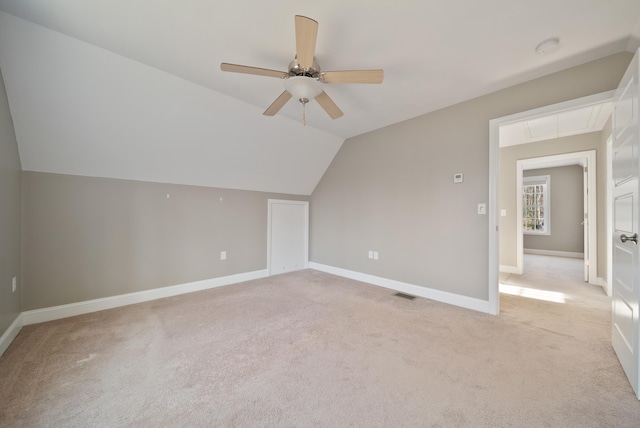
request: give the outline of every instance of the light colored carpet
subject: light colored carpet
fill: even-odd
[[[501,316],[495,317],[419,298],[412,301],[393,296],[392,291],[311,270],[307,270],[211,290],[25,327],[0,361],[0,427],[120,426],[331,427],[577,427],[640,426],[640,407],[610,346],[610,303],[602,291],[561,273],[554,275],[543,272],[509,276],[507,284],[525,289],[541,277],[566,295],[566,303],[555,303],[503,294]]]

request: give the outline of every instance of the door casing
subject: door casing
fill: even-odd
[[[587,168],[587,177],[589,192],[587,197],[588,227],[588,251],[584,256],[589,258],[588,271],[589,283],[597,285],[597,229],[596,154],[595,150],[584,151],[519,160],[516,164],[517,171],[516,176],[516,188],[517,194],[516,198],[517,246],[517,274],[522,274],[524,270],[523,247],[522,206],[522,194],[523,170],[575,165],[579,165]]]

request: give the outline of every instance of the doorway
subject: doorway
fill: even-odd
[[[573,248],[574,255],[567,251],[556,251],[538,252],[538,254],[565,256],[573,257],[582,255],[583,263],[583,280],[597,286],[598,281],[597,270],[598,245],[597,232],[597,215],[596,154],[595,150],[584,151],[520,160],[516,162],[516,201],[518,205],[516,209],[517,257],[516,273],[524,273],[524,237],[525,233],[523,221],[523,187],[525,171],[530,170],[538,170],[544,168],[556,168],[570,166],[580,166],[584,172],[580,174],[582,183],[580,193],[582,204],[581,213],[582,219],[575,218],[576,225],[581,221],[582,231],[582,248]],[[561,239],[565,239],[568,235],[564,229]],[[553,207],[554,213],[558,213],[562,208]],[[571,227],[568,225],[561,225],[565,228]],[[550,223],[546,226],[552,227]]]
[[[499,281],[500,269],[499,248],[500,232],[499,228],[501,211],[499,204],[499,200],[500,131],[501,127],[530,119],[535,119],[557,113],[593,106],[612,101],[614,91],[598,94],[569,101],[491,120],[489,124],[490,137],[489,164],[489,208],[489,230],[491,231],[489,239],[489,312],[495,315],[499,314],[500,308]],[[518,264],[516,261],[516,266],[522,266],[522,258]],[[598,247],[591,247],[597,252]],[[595,189],[595,177],[593,183]],[[518,256],[522,256],[518,250]],[[593,265],[594,270],[598,266]]]

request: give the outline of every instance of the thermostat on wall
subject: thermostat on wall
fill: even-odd
[[[453,182],[456,183],[462,183],[463,181],[463,174],[461,173],[455,173],[453,177]]]

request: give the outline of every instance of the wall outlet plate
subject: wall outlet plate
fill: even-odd
[[[455,173],[453,177],[453,182],[456,183],[462,183],[463,181],[463,174],[461,173]]]
[[[222,260],[226,260],[227,256],[227,255],[226,251],[221,251],[220,255],[220,259]]]

